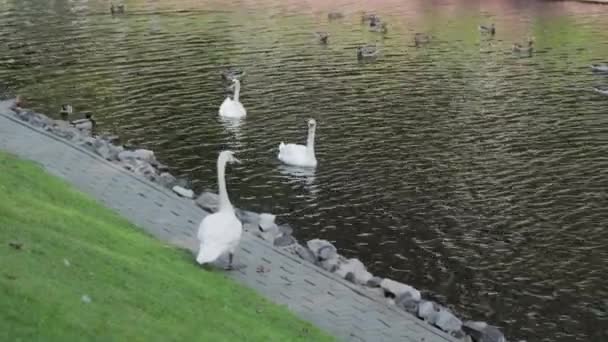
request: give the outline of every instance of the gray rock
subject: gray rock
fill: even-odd
[[[323,260],[319,262],[319,266],[326,270],[327,271],[332,272],[332,273],[337,271],[341,264],[347,261],[346,259],[336,254],[334,257],[324,260]]]
[[[217,211],[218,204],[219,200],[219,196],[217,194],[210,192],[203,192],[195,201],[196,205],[208,211],[213,212]]]
[[[411,293],[410,292],[406,292],[395,298],[395,305],[410,313],[415,315],[418,313],[420,301],[413,298]]]
[[[95,143],[96,143],[96,139],[92,137],[86,137],[82,139],[82,144],[85,145],[89,146],[94,147]]]
[[[157,161],[151,164],[160,172],[165,172],[169,171],[169,167],[168,166]]]
[[[285,223],[286,224],[280,224],[279,227],[279,231],[285,235],[292,235],[293,233],[293,229],[289,224]]]
[[[103,134],[101,138],[110,144],[117,145],[118,145],[120,141],[120,137],[116,135]]]
[[[268,213],[260,213],[257,218],[259,227],[261,231],[266,232],[272,232],[277,234],[278,236],[279,231],[279,227],[276,225],[275,220],[276,216]]]
[[[129,162],[133,160],[137,159],[137,157],[134,153],[133,151],[126,150],[119,153],[118,156],[119,161],[124,162]]]
[[[194,192],[190,189],[186,189],[182,187],[175,185],[172,189],[172,191],[183,197],[192,199],[194,196]]]
[[[366,285],[373,288],[377,288],[381,286],[380,285],[383,279],[379,277],[375,276],[374,275],[366,284]]]
[[[435,302],[427,301],[421,301],[418,307],[418,311],[417,313],[418,317],[432,324],[435,324],[439,312],[438,307]]]
[[[107,160],[112,161],[113,158],[112,157],[111,151],[109,146],[106,142],[95,149],[95,151],[98,155]]]
[[[144,161],[152,164],[156,162],[156,159],[153,151],[145,149],[138,149],[132,152],[135,155],[136,159]]]
[[[260,218],[260,214],[254,212],[243,210],[237,208],[235,211],[236,216],[245,224],[249,224],[258,227],[261,219]],[[219,195],[218,198],[219,200]]]
[[[346,279],[346,277],[349,273],[352,274],[351,278],[353,283],[360,284],[366,284],[373,276],[366,268],[362,262],[355,258],[351,258],[353,259],[348,259],[345,263],[341,263],[335,273],[340,276]]]
[[[162,186],[168,188],[173,188],[174,185],[175,187],[176,178],[170,174],[166,172],[162,172],[157,178],[157,182]]]
[[[135,163],[135,167],[133,170],[134,173],[141,176],[145,177],[145,178],[150,180],[155,181],[157,176],[156,171],[151,165],[146,162],[138,160],[136,160]]]
[[[274,243],[277,238],[282,235],[280,232],[278,227],[274,221],[275,219],[275,215],[264,213],[260,214],[252,213],[250,212],[249,218],[245,218],[245,215],[242,220],[251,224],[257,224],[257,230],[256,235],[262,238],[267,241]],[[247,212],[243,211],[242,215]]]
[[[293,245],[297,243],[297,240],[293,237],[294,236],[281,234],[281,235],[276,238],[273,242],[274,246],[279,247],[285,247]]]
[[[478,342],[506,342],[506,338],[498,328],[494,326],[488,324],[484,322],[474,321],[465,321],[462,327],[463,331],[472,337],[473,341]]]
[[[386,278],[382,280],[380,286],[385,290],[385,295],[390,296],[396,298],[404,293],[409,292],[414,300],[421,300],[421,295],[419,291],[412,287],[408,285]]]
[[[460,331],[462,327],[462,321],[459,319],[452,313],[445,308],[441,307],[438,313],[435,324],[438,327],[442,330],[449,333],[454,333]]]
[[[316,264],[316,259],[314,254],[307,248],[299,244],[296,244],[295,247],[294,251],[296,255],[297,255],[304,260],[308,261],[314,264]]]
[[[106,145],[109,147],[109,153],[110,159],[108,160],[114,161],[118,160],[118,154],[124,151],[124,149],[122,146],[118,146],[110,144]]]
[[[307,246],[315,256],[317,260],[321,261],[333,258],[337,255],[337,250],[335,246],[326,240],[316,239],[307,241]]]
[[[44,127],[49,126],[51,125],[53,121],[46,116],[42,114],[40,114],[34,113],[31,117],[29,122],[36,126],[40,127]]]

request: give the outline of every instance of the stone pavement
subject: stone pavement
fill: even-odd
[[[274,302],[285,305],[300,317],[345,341],[415,341],[435,342],[456,341],[455,339],[409,314],[374,297],[371,290],[351,284],[309,263],[285,253],[246,231],[235,257],[236,262],[247,267],[228,273],[233,279],[254,289]],[[199,223],[207,213],[195,205],[194,201],[181,198],[172,192],[135,175],[80,147],[21,121],[10,112],[8,101],[0,102],[0,149],[40,164],[50,173],[65,180],[117,212],[153,236],[177,246],[196,251],[197,245],[195,238]],[[270,271],[257,273],[257,268],[261,265]]]

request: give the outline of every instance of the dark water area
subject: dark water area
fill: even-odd
[[[232,200],[238,207],[275,213],[294,227],[298,239],[321,237],[334,242],[344,255],[361,257],[373,273],[410,283],[466,318],[484,320],[501,326],[512,341],[608,341],[608,191],[608,97],[591,92],[593,86],[608,86],[608,76],[592,73],[588,65],[608,61],[608,6],[550,1],[337,1],[126,1],[128,14],[111,17],[107,0],[0,0],[0,88],[23,95],[34,109],[57,116],[61,103],[72,103],[76,111],[93,111],[101,130],[117,134],[130,143],[154,150],[158,158],[172,167],[171,172],[191,179],[196,190],[215,189],[215,160],[220,149],[232,149],[244,163],[228,170],[228,185]],[[319,165],[315,172],[301,172],[281,166],[276,157],[279,142],[305,143],[308,117],[318,120],[316,149]],[[219,73],[229,65],[247,70],[240,97],[249,115],[239,126],[221,121],[216,113],[226,94]],[[375,12],[389,23],[387,35],[370,32],[361,23],[361,11]],[[382,56],[375,62],[358,63],[355,47],[373,42],[382,47]],[[524,41],[534,36],[536,51],[531,57],[511,53],[511,44]],[[478,24],[496,22],[497,34],[493,38],[479,35]],[[415,47],[412,39],[417,31],[433,35],[431,44]],[[325,30],[331,34],[328,46],[319,45],[312,33]],[[327,13],[338,9],[345,14],[342,20],[328,21]]]

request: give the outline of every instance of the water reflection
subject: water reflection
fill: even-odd
[[[317,184],[316,186],[315,168],[306,168],[287,165],[282,164],[278,166],[278,171],[282,174],[286,182],[290,184],[300,184],[304,186],[308,193],[312,195],[316,195],[319,190]]]
[[[608,298],[603,274],[608,273],[608,213],[605,193],[608,183],[606,97],[592,91],[592,87],[606,88],[608,77],[590,71],[589,64],[607,63],[608,39],[606,7],[558,1],[382,0],[372,2],[273,0],[248,1],[190,0],[130,0],[126,15],[110,16],[107,1],[0,1],[0,45],[8,47],[0,59],[0,79],[11,91],[22,94],[37,110],[55,114],[63,103],[94,113],[102,130],[112,131],[131,143],[154,150],[176,175],[190,178],[198,191],[215,187],[217,151],[232,148],[245,163],[230,170],[228,179],[234,204],[253,210],[279,214],[293,226],[299,239],[321,237],[334,241],[347,256],[359,256],[376,273],[415,285],[467,317],[487,319],[504,327],[509,337],[534,341],[604,341],[606,317],[599,314],[597,298]],[[304,143],[302,123],[311,116],[320,121],[315,148],[320,167],[311,175],[279,166],[276,156],[279,141]],[[229,122],[218,119],[218,109],[225,97],[220,71],[231,65],[248,72],[241,96],[249,114],[245,122]],[[385,35],[369,31],[361,22],[361,12],[375,12],[390,25]],[[372,63],[357,63],[357,47],[375,43],[384,52]],[[535,53],[522,59],[512,52],[512,44],[535,36]],[[498,30],[493,38],[481,36],[477,25],[494,22]],[[313,33],[321,30],[330,34],[328,44],[319,44]],[[417,31],[431,36],[430,42],[414,46]],[[340,10],[343,19],[327,21],[327,12]]]

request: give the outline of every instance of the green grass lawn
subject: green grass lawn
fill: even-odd
[[[334,340],[309,324],[298,319],[285,308],[268,302],[253,291],[235,283],[219,271],[205,271],[195,265],[191,253],[167,246],[142,232],[122,218],[62,181],[47,174],[36,165],[0,152],[0,341],[83,341],[87,340],[124,341],[327,341]],[[90,302],[82,301],[83,294],[89,296]]]

